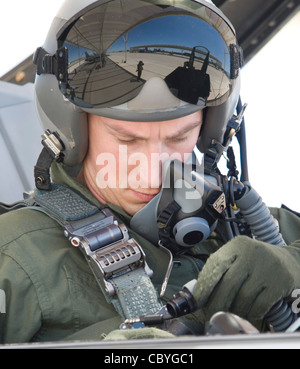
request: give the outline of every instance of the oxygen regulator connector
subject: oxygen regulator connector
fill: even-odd
[[[198,280],[194,279],[189,282],[183,286],[183,289],[173,296],[173,298],[166,303],[166,307],[168,312],[172,317],[172,318],[176,318],[190,313],[196,311],[198,308],[198,304],[193,295],[193,291],[197,281]]]

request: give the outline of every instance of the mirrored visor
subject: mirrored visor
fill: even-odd
[[[76,105],[86,108],[101,108],[114,107],[128,102],[137,96],[147,81],[153,77],[158,77],[164,80],[172,94],[184,102],[204,107],[218,105],[225,101],[231,89],[230,72],[230,43],[235,41],[235,36],[226,22],[214,12],[200,4],[197,4],[197,9],[190,13],[184,6],[178,7],[171,6],[169,1],[159,1],[157,5],[152,1],[122,0],[114,0],[88,9],[60,32],[58,39],[58,47],[68,48],[68,58],[67,83],[60,83],[60,88],[63,94]]]

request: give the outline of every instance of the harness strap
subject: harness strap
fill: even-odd
[[[0,202],[0,215],[4,214],[13,210],[15,210],[30,206],[32,205],[32,203],[25,200],[21,201],[19,201],[11,204],[7,204]]]
[[[97,282],[107,301],[113,304],[118,313],[125,319],[134,318],[144,315],[156,313],[163,306],[151,281],[152,271],[147,265],[142,247],[133,239],[129,237],[127,228],[123,224],[119,224],[108,208],[100,210],[69,188],[61,185],[53,184],[51,191],[35,190],[34,198],[36,206],[29,207],[43,212],[58,222],[63,228],[64,234],[74,247],[79,247],[83,253],[95,277]]]

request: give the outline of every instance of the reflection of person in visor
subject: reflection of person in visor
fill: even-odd
[[[209,97],[210,91],[210,77],[207,70],[209,63],[209,50],[207,53],[203,62],[202,66],[200,70],[196,69],[194,65],[195,51],[194,47],[191,53],[190,61],[185,63],[184,67],[179,67],[169,75],[165,77],[165,81],[174,94],[180,99],[184,101],[189,101],[194,104],[202,104],[206,105],[207,98]]]
[[[136,69],[137,75],[137,81],[140,81],[141,76],[143,69],[144,63],[142,61],[138,61],[140,62],[137,64],[137,71]]]
[[[43,47],[37,49],[34,60],[37,70],[35,85],[36,107],[44,130],[42,150],[34,170],[36,188],[10,211],[0,216],[0,291],[4,291],[6,299],[6,314],[0,314],[0,343],[147,338],[162,338],[178,336],[213,334],[267,331],[276,326],[272,307],[279,302],[286,309],[285,301],[294,289],[300,287],[299,261],[300,220],[288,210],[272,209],[282,227],[282,237],[271,214],[249,183],[245,162],[243,109],[239,102],[242,53],[230,21],[210,1],[202,0],[84,0],[65,0],[53,23]],[[242,174],[237,172],[231,143],[235,134],[239,140],[241,149]],[[228,174],[221,174],[218,164],[221,157],[228,151]],[[143,72],[139,69],[137,82],[137,63],[140,59],[143,64]],[[296,318],[291,312],[288,325]]]

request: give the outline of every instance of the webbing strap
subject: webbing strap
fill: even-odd
[[[51,191],[35,190],[35,202],[39,205],[31,208],[42,211],[54,219],[63,226],[65,235],[70,241],[73,246],[79,246],[88,262],[97,282],[107,301],[113,305],[118,313],[125,319],[134,318],[144,315],[156,313],[163,306],[149,276],[151,272],[145,261],[143,250],[135,240],[122,237],[125,232],[114,233],[113,242],[107,243],[112,235],[112,227],[116,227],[116,221],[110,222],[109,211],[101,211],[68,187],[54,184]],[[127,231],[126,226],[122,225]]]
[[[61,224],[66,224],[66,223],[84,219],[89,217],[97,213],[99,213],[99,209],[95,206],[91,204],[79,195],[67,187],[61,185],[53,184],[51,191],[35,190],[35,200],[38,205],[45,208],[50,211],[52,215],[54,215]]]
[[[122,311],[123,315],[126,319],[135,318],[143,315],[154,314],[158,312],[163,304],[159,301],[157,293],[150,279],[143,268],[138,268],[127,274],[114,278],[112,282],[117,292],[117,299],[113,299],[112,302],[117,311]]]

